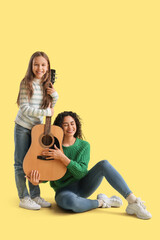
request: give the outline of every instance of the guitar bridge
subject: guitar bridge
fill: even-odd
[[[36,159],[48,161],[50,160],[54,160],[54,158],[48,159],[47,160],[47,156],[42,156],[40,155],[36,157],[38,158]]]

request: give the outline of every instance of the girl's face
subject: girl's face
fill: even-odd
[[[70,116],[65,116],[67,117],[64,117],[63,121],[62,126],[64,133],[65,136],[70,137],[74,137],[74,133],[75,134],[77,129],[75,120]]]
[[[37,56],[39,57],[35,57],[33,60],[32,65],[32,70],[35,76],[35,78],[39,79],[43,79],[42,78],[47,71],[48,69],[48,64],[47,60],[43,57],[41,56]]]

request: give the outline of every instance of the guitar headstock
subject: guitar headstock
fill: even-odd
[[[55,78],[56,74],[56,70],[55,69],[51,69],[51,83],[54,84],[55,82],[56,76]]]

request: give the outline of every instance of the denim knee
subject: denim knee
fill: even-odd
[[[104,165],[109,164],[109,161],[107,160],[102,160],[98,163],[103,166]]]
[[[58,196],[57,195],[55,199],[58,205],[59,206],[64,209],[73,211],[74,212],[81,212],[81,209],[79,208],[79,204],[77,200],[78,200],[76,196],[72,196],[71,194],[61,193],[59,193]]]
[[[66,199],[66,204],[68,208],[69,209],[76,213],[81,212],[81,209],[80,208],[78,199],[75,197],[68,197],[70,198]]]
[[[23,168],[23,166],[21,165],[14,164],[14,169],[16,174],[24,174],[25,175]]]
[[[101,170],[103,177],[104,175],[104,169],[109,169],[107,168],[111,165],[110,164],[108,160],[102,160],[96,164],[98,165],[100,172]]]
[[[102,161],[98,162],[98,165],[103,168],[104,166],[108,166],[109,165],[109,161],[107,160],[100,160]]]

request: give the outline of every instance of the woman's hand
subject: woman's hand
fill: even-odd
[[[47,156],[48,156],[47,159],[52,159],[59,160],[66,166],[70,163],[70,159],[68,159],[66,155],[54,144],[54,148],[56,149],[44,149],[46,150],[42,151],[42,155]]]
[[[38,171],[36,170],[32,170],[29,177],[28,176],[24,176],[34,185],[38,185],[40,182],[40,175]]]
[[[57,147],[54,143],[54,148],[56,149],[48,149],[48,148],[43,151],[42,154],[42,155],[47,156],[48,156],[47,159],[51,159],[54,158],[56,160],[60,160],[65,156],[59,148],[57,148]]]
[[[51,82],[50,87],[47,88],[47,94],[51,95],[52,93],[56,91],[54,88],[52,83]]]

